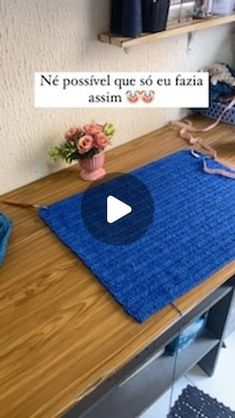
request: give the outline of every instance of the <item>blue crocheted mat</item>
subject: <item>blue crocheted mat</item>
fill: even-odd
[[[73,196],[39,211],[40,216],[57,236],[62,241],[87,265],[98,279],[122,306],[129,315],[141,322],[207,278],[228,263],[235,259],[235,184],[234,180],[219,176],[205,174],[202,168],[202,159],[197,159],[188,151],[181,151],[131,172],[147,186],[153,197],[155,204],[154,220],[146,234],[137,241],[129,245],[119,246],[113,246],[102,243],[93,238],[87,230],[80,215],[82,194]],[[145,216],[145,204],[140,201]]]

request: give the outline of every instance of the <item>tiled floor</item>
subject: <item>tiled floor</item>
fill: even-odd
[[[173,395],[173,404],[183,390],[188,384],[197,386],[197,387],[235,411],[235,387],[234,383],[235,371],[235,332],[225,340],[227,348],[221,350],[219,360],[213,377],[208,378],[202,370],[197,366],[195,367],[175,384]],[[169,411],[170,395],[170,391],[168,391],[141,416],[141,418],[166,418]]]

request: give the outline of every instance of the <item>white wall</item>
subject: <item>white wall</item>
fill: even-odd
[[[187,55],[186,49],[187,35],[132,48],[127,55],[121,49],[97,42],[97,33],[108,29],[109,11],[109,0],[0,0],[0,66],[1,70],[0,85],[1,108],[0,123],[0,148],[1,152],[0,169],[0,194],[44,176],[52,170],[52,166],[48,163],[47,154],[48,147],[61,139],[66,128],[76,124],[82,124],[93,119],[102,122],[109,120],[114,122],[117,128],[114,145],[118,145],[163,125],[168,121],[182,114],[179,110],[101,110],[73,109],[61,110],[33,109],[33,71],[113,71],[134,71],[195,70],[216,60],[232,63],[232,38],[228,35],[229,27],[222,27],[198,33],[194,40],[191,53]]]

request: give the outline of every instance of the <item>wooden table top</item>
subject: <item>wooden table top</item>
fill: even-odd
[[[169,306],[154,315],[145,324],[139,324],[127,315],[89,271],[47,228],[39,218],[34,210],[7,206],[0,203],[0,210],[11,217],[14,223],[14,228],[8,255],[0,273],[0,417],[13,418],[44,417],[48,418],[59,416],[145,348],[179,318],[175,309]],[[165,127],[155,132],[151,133],[108,152],[106,166],[108,172],[125,172],[187,146],[183,140],[178,137],[176,128]],[[45,203],[51,203],[85,189],[88,185],[79,178],[78,168],[74,166],[14,191],[3,197],[20,201],[29,201]],[[218,272],[192,291],[177,300],[178,307],[185,312],[189,310],[228,279],[235,274],[235,263],[233,262]],[[217,149],[219,157],[235,165],[235,127],[222,124],[212,132],[203,135],[205,139]],[[198,126],[206,126],[209,121],[199,117],[193,117]]]

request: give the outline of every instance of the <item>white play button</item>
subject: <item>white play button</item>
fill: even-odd
[[[154,218],[154,202],[150,192],[143,182],[131,174],[113,173],[105,176],[101,181],[93,182],[83,194],[81,202],[81,214],[84,225],[91,236],[103,243],[107,245],[117,246],[128,245],[140,239],[146,232],[150,226]]]
[[[113,196],[108,196],[107,201],[107,222],[111,224],[122,218],[132,212],[132,207],[128,205],[122,201],[118,199]]]

